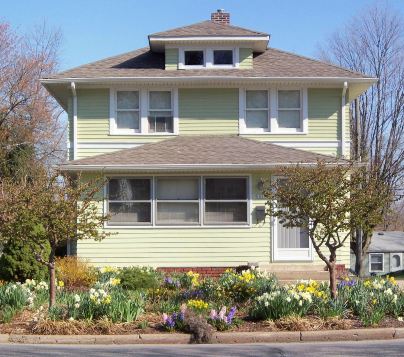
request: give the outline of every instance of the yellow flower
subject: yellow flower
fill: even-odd
[[[391,276],[387,276],[387,279],[391,284],[396,285],[397,285],[396,279],[392,276],[390,277]]]
[[[64,282],[60,280],[58,282],[58,287],[62,287],[60,288],[64,287]]]
[[[198,280],[200,275],[197,273],[192,271],[188,271],[187,274],[187,276],[191,278],[191,281],[192,285],[196,287],[199,286],[199,280]]]
[[[312,286],[310,286],[306,288],[306,292],[308,292],[312,294],[316,291],[316,288]]]
[[[112,296],[108,295],[103,299],[103,303],[106,304],[110,304],[111,302],[111,297]]]
[[[377,299],[373,299],[372,302],[373,306],[374,305],[377,303]]]
[[[208,308],[209,304],[205,302],[202,300],[194,300],[192,299],[188,301],[187,304],[188,307],[191,308],[198,310],[203,310]]]
[[[118,278],[111,278],[110,281],[111,286],[116,286],[120,284],[120,279]]]
[[[303,291],[305,288],[304,284],[300,284],[297,286],[297,290],[299,291]]]
[[[366,287],[370,287],[371,285],[371,281],[370,280],[366,280],[364,283],[365,288]]]

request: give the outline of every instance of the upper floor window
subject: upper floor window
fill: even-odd
[[[264,131],[269,130],[269,95],[267,90],[247,90],[246,93],[246,110],[245,112],[246,128],[253,129],[260,129]]]
[[[173,133],[173,115],[171,93],[170,91],[150,91],[149,94],[149,109],[148,114],[149,132],[154,133]]]
[[[184,51],[184,58],[185,62],[184,62],[186,66],[204,66],[205,61],[204,60],[204,51],[202,50],[190,50],[188,51]]]
[[[303,134],[308,134],[308,127],[307,88],[299,89],[275,89],[277,88],[263,89],[259,88],[253,89],[241,90],[240,88],[239,103],[240,122],[239,123],[240,133],[246,133],[257,134],[261,133],[276,134],[288,134],[290,133]]]
[[[301,90],[278,90],[278,110],[277,121],[279,129],[301,129],[301,114],[302,116],[301,107]]]
[[[125,131],[129,133],[134,133],[139,131],[140,127],[140,120],[139,91],[117,91],[116,94],[116,121],[115,119],[116,130]]]
[[[216,65],[233,65],[233,50],[213,50],[213,64]]]
[[[196,48],[198,49],[190,48],[179,48],[179,69],[185,69],[206,68],[206,69],[218,67],[219,68],[233,68],[239,66],[239,48],[224,48],[217,47],[213,48]]]
[[[176,89],[172,90],[160,90],[156,91],[140,90],[124,90],[111,88],[110,93],[110,134],[115,135],[163,134],[178,134],[178,92]]]

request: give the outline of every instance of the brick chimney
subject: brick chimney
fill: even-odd
[[[230,24],[230,13],[224,11],[226,10],[223,9],[218,9],[216,12],[212,13],[211,14],[211,21],[216,23],[223,24],[227,25]]]

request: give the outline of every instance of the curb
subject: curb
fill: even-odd
[[[327,330],[317,331],[247,332],[217,332],[214,336],[213,343],[222,344],[268,343],[315,342],[381,340],[404,339],[404,328],[376,328],[374,329]],[[187,344],[191,343],[191,335],[178,333],[165,334],[160,334],[111,335],[40,335],[0,334],[0,343],[39,344],[88,344],[93,345],[102,344],[107,345],[130,344]]]

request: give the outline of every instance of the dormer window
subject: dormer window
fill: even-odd
[[[184,55],[185,65],[188,66],[204,66],[204,51],[202,50],[192,50],[188,51],[184,51]]]
[[[208,69],[221,68],[219,69],[228,68],[235,68],[239,67],[239,48],[219,47],[215,47],[211,48],[180,48],[179,53],[179,62],[178,69]]]
[[[215,66],[218,65],[233,65],[234,61],[233,60],[233,50],[213,50],[213,63]]]

